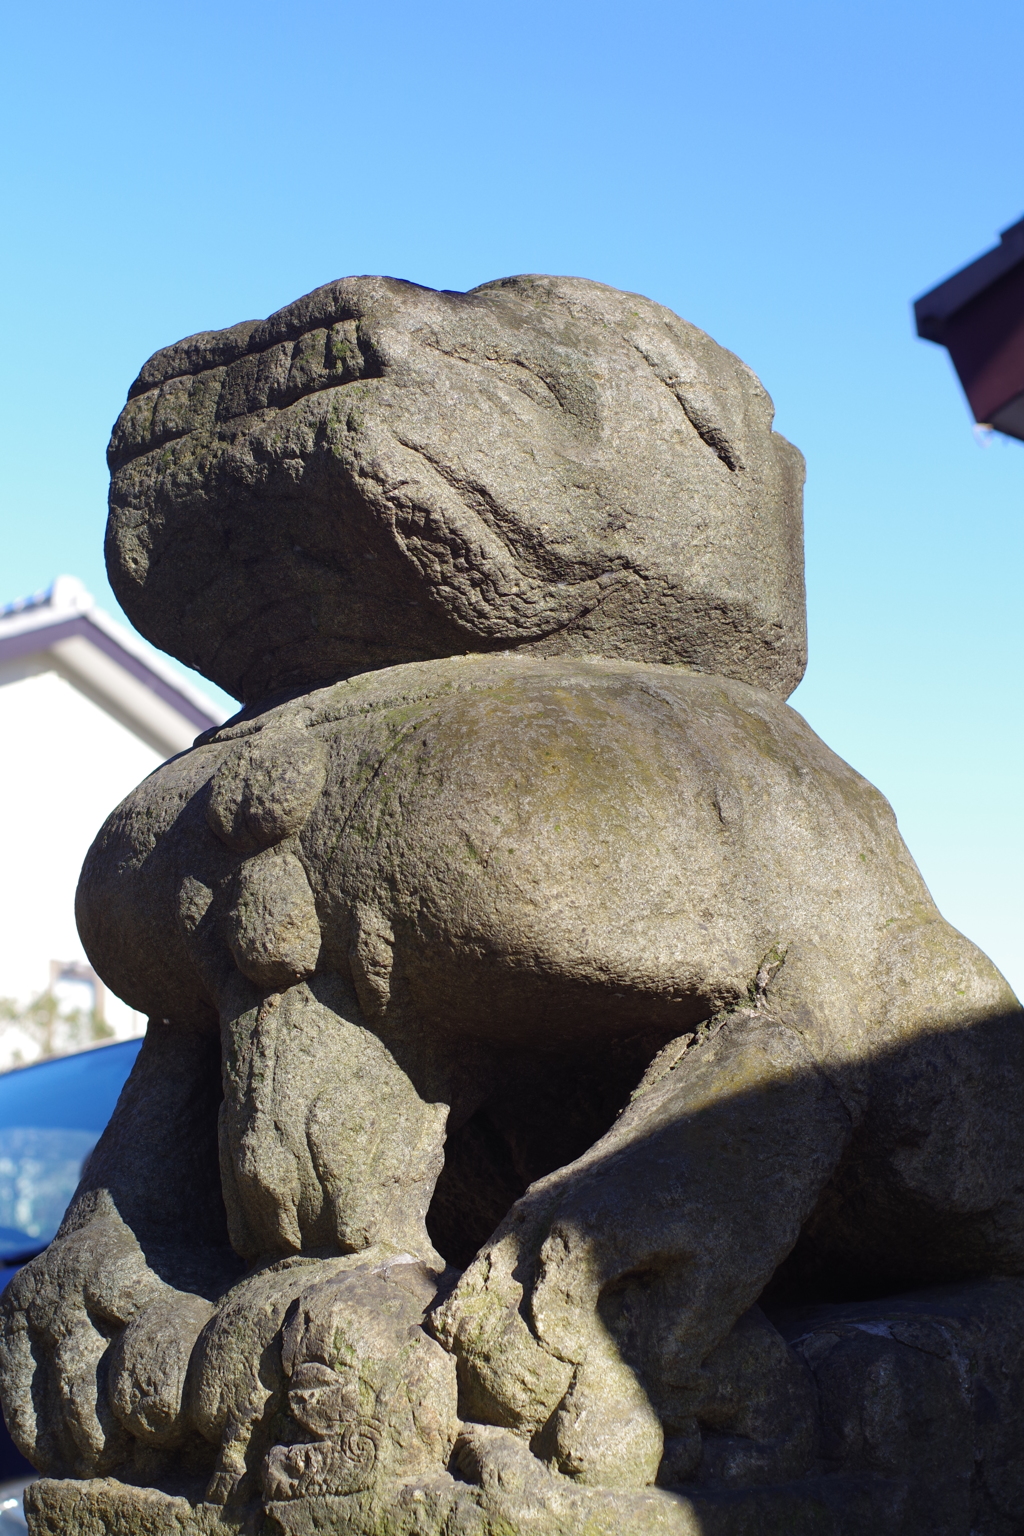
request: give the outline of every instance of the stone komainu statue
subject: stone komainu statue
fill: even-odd
[[[77,912],[86,950],[105,983],[151,1020],[141,1056],[55,1241],[6,1290],[0,1359],[5,1410],[14,1438],[45,1475],[29,1497],[32,1531],[480,1536],[802,1531],[859,1536],[1014,1536],[1024,1520],[1024,1033],[1020,1008],[991,963],[938,915],[880,794],[829,751],[785,703],[805,664],[799,453],[771,429],[772,403],[745,365],[661,306],[584,280],[523,276],[452,294],[376,277],[332,283],[263,321],[186,339],[147,362],[113,433],[108,563],[116,594],[145,635],[243,700],[241,713],[153,774],[108,818],[84,865]]]

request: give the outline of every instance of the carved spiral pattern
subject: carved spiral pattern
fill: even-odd
[[[383,1427],[372,1421],[360,1420],[344,1426],[338,1445],[339,1457],[354,1471],[369,1477],[376,1465]]]
[[[375,1420],[360,1419],[338,1426],[335,1438],[272,1448],[265,1462],[263,1474],[264,1494],[271,1500],[290,1499],[320,1495],[346,1495],[363,1491],[373,1483],[384,1432],[384,1425]]]

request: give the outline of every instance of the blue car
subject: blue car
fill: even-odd
[[[19,1267],[44,1249],[54,1236],[79,1181],[81,1166],[106,1126],[143,1042],[136,1039],[95,1048],[75,1055],[48,1060],[0,1075],[0,1290],[8,1283]],[[25,1529],[19,1494],[25,1480],[35,1475],[0,1420],[0,1534]]]

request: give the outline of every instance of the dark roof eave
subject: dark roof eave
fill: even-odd
[[[957,272],[915,301],[914,310],[918,335],[941,345],[945,343],[946,321],[1024,261],[1024,219],[1002,231],[999,245]]]

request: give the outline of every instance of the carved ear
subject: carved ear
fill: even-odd
[[[357,902],[353,914],[354,936],[349,955],[353,981],[361,1005],[368,1017],[379,1018],[384,1014],[390,1001],[390,985],[393,962],[394,933],[390,924],[375,903]]]

